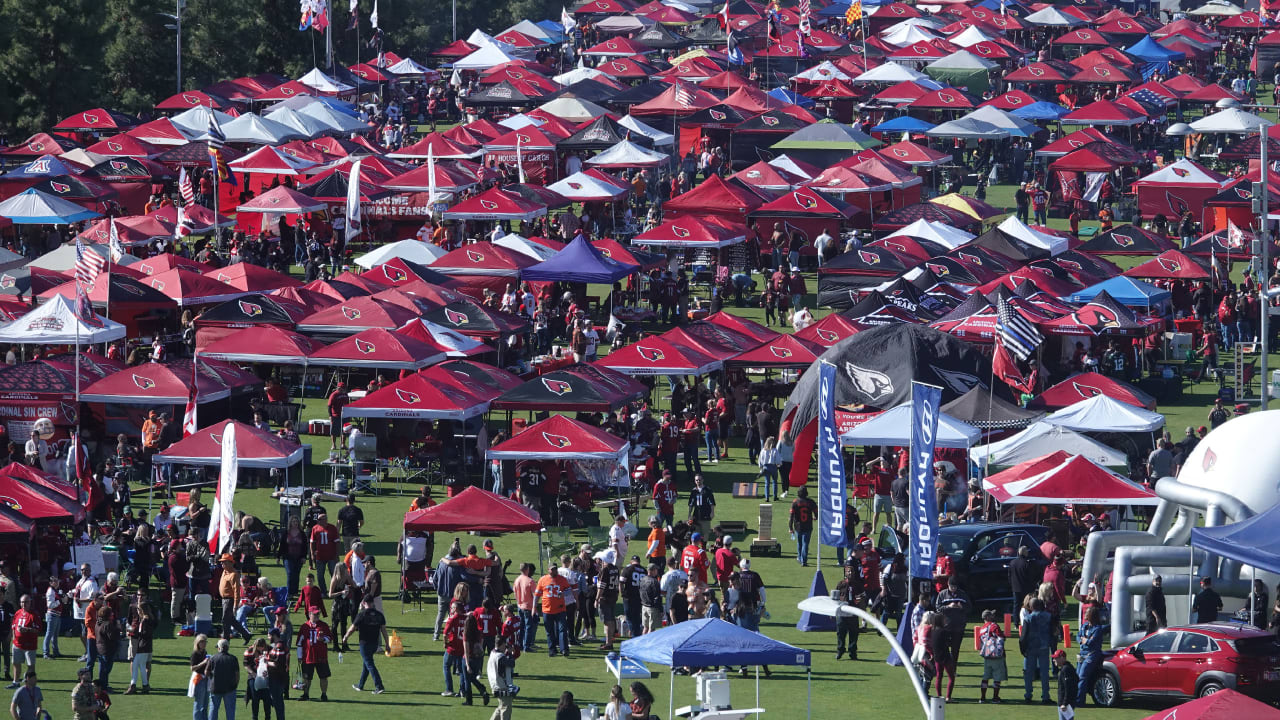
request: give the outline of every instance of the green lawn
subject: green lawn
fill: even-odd
[[[813,570],[796,564],[793,544],[784,540],[784,558],[754,560],[768,587],[771,618],[760,626],[766,635],[813,650],[812,717],[918,718],[922,712],[903,670],[883,664],[888,645],[878,636],[863,635],[860,662],[835,661],[833,633],[798,633],[796,603],[807,595]],[[479,706],[463,709],[454,698],[442,698],[441,646],[429,636],[435,602],[405,614],[397,601],[385,604],[391,627],[405,639],[406,656],[378,660],[388,691],[379,697],[351,690],[361,667],[354,652],[333,665],[329,705],[289,703],[289,713],[305,712],[325,718],[339,717],[346,712],[375,712],[380,719],[421,718],[425,709],[447,710],[450,718],[486,718],[491,711]],[[526,653],[517,666],[522,693],[516,704],[516,717],[551,717],[560,692],[570,689],[581,702],[605,703],[612,682],[599,651],[583,646],[569,659]],[[189,638],[158,640],[150,696],[115,696],[115,718],[187,718],[192,705],[185,695]],[[412,487],[401,493],[361,498],[373,553],[379,557],[389,591],[398,585],[393,559],[401,519],[411,500]],[[757,501],[731,499],[731,483],[753,478],[756,468],[748,466],[741,447],[731,449],[732,459],[703,469],[717,497],[720,519],[744,519],[752,529],[757,526]],[[991,719],[1028,717],[1022,703],[976,706],[981,661],[969,645],[962,653],[954,705],[947,707],[950,717]],[[768,711],[767,717],[804,718],[808,683],[803,668],[775,668],[772,679],[761,680],[761,703]],[[41,684],[55,719],[69,716],[69,694],[76,666],[75,660],[40,661]],[[1203,382],[1177,406],[1161,407],[1176,435],[1188,424],[1201,425],[1215,386]],[[497,548],[504,558],[520,561],[537,559],[536,538],[530,534],[496,537]],[[236,508],[270,519],[278,518],[278,507],[266,490],[241,490],[236,497]],[[1086,717],[1143,718],[1158,709],[1157,705],[1129,706],[1111,711],[1086,710]],[[665,668],[651,668],[659,674],[649,684],[657,699],[655,709],[666,718],[668,676]],[[747,708],[755,702],[753,680],[733,678],[733,704]],[[676,677],[676,707],[693,701],[693,682],[688,678]],[[987,202],[1011,208],[1012,187],[992,188]],[[328,484],[326,469],[313,464],[307,471],[311,485]],[[328,438],[308,437],[317,461],[327,455]],[[117,664],[112,685],[122,689],[128,684],[128,664]],[[273,583],[283,584],[283,569],[272,560],[263,565]],[[1020,657],[1011,641],[1009,664],[1014,676],[1019,678]],[[76,641],[63,639],[63,653],[73,658],[80,654]],[[1021,683],[1016,681],[1003,693],[1007,699],[1021,700]],[[309,400],[304,418],[323,413],[321,401]],[[731,310],[763,322],[761,309]],[[1037,707],[1030,716],[1051,717],[1052,709]],[[777,521],[774,535],[785,537],[785,522]],[[170,639],[174,631],[165,624],[157,634]],[[835,570],[827,561],[827,581],[834,582]],[[449,538],[437,538],[437,548],[446,548]],[[484,537],[463,538],[479,544]],[[785,517],[785,503],[777,513]]]

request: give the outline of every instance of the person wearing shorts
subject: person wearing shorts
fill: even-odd
[[[980,653],[983,659],[983,670],[980,689],[980,702],[985,702],[989,680],[994,686],[993,702],[1000,703],[1000,686],[1008,679],[1003,630],[995,623],[996,615],[994,609],[983,610],[982,617],[984,623],[979,630]]]
[[[345,382],[338,382],[334,391],[328,398],[327,407],[330,423],[331,453],[335,453],[340,456],[343,454],[342,429],[342,409],[350,401]]]
[[[334,639],[329,627],[321,618],[320,607],[311,607],[308,612],[310,620],[299,628],[297,644],[301,652],[301,668],[303,681],[302,694],[298,700],[303,701],[309,700],[309,692],[313,676],[318,676],[320,680],[321,695],[320,700],[327,703],[327,693],[328,679],[331,675],[327,656],[329,643]]]

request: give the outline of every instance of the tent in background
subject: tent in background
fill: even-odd
[[[969,453],[971,461],[980,467],[1006,467],[1026,462],[1060,450],[1070,454],[1083,456],[1101,465],[1112,467],[1127,467],[1128,459],[1125,454],[1076,431],[1041,421],[1010,437],[972,448]]]

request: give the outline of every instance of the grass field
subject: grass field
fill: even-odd
[[[761,624],[763,634],[812,650],[812,718],[849,717],[888,720],[920,717],[922,712],[903,669],[886,666],[887,643],[873,634],[863,634],[860,646],[861,661],[834,660],[834,633],[801,633],[794,628],[799,615],[795,604],[807,595],[814,571],[796,564],[793,544],[785,539],[782,559],[757,559],[753,564],[768,585],[770,619]],[[434,716],[442,711],[450,718],[486,718],[492,710],[481,707],[459,707],[457,699],[442,698],[441,645],[430,640],[435,603],[405,614],[394,599],[385,604],[390,626],[404,638],[406,656],[377,660],[388,691],[378,696],[351,690],[361,667],[355,652],[331,660],[334,671],[327,704],[288,702],[288,712],[322,718],[352,717],[345,713],[373,712],[381,720]],[[584,645],[570,658],[549,658],[540,653],[527,653],[516,666],[522,692],[515,705],[515,716],[550,718],[562,690],[571,690],[581,703],[605,704],[613,679],[605,670],[602,653]],[[116,696],[112,713],[115,718],[181,718],[189,715],[192,705],[185,695],[190,638],[175,638],[167,622],[158,629],[151,695]],[[1010,643],[1009,667],[1014,679],[1003,695],[1016,703],[999,706],[975,704],[982,662],[970,645],[962,652],[954,704],[947,707],[949,717],[991,720],[999,718],[1054,717],[1054,708],[1021,705],[1020,661],[1014,643]],[[388,590],[399,585],[393,562],[401,518],[412,498],[413,487],[402,492],[361,498],[370,546],[381,562]],[[718,519],[741,519],[754,529],[757,523],[757,501],[731,499],[730,484],[755,477],[755,468],[747,465],[745,451],[735,446],[729,460],[703,468],[718,501]],[[760,680],[760,701],[770,718],[805,718],[809,685],[803,668],[774,668],[773,678]],[[69,694],[75,672],[75,660],[40,661],[41,686],[54,718],[70,717]],[[1184,426],[1201,424],[1216,386],[1204,382],[1175,406],[1161,407],[1176,435]],[[498,552],[517,563],[537,558],[536,538],[530,534],[496,537]],[[236,508],[269,519],[278,518],[278,507],[266,490],[241,490],[236,497]],[[1129,705],[1115,710],[1086,709],[1084,717],[1139,718],[1155,712],[1160,705]],[[668,702],[667,668],[651,668],[659,673],[649,684],[657,699],[655,710],[665,719]],[[747,708],[755,702],[754,680],[733,678],[733,704]],[[675,684],[675,707],[693,702],[693,681],[677,676]],[[1012,187],[993,187],[987,201],[998,206],[1012,207]],[[307,469],[309,485],[327,485],[327,470],[315,464]],[[273,560],[262,565],[273,583],[283,584],[283,569]],[[128,664],[119,663],[113,673],[112,686],[127,687]],[[314,446],[317,462],[327,454],[328,438],[303,437]],[[73,658],[80,654],[77,640],[62,639],[63,655]],[[309,400],[304,418],[323,414],[323,401]],[[732,310],[763,322],[760,309]],[[824,568],[829,583],[839,574],[828,560]],[[775,522],[775,536],[785,537],[785,522]],[[437,538],[436,548],[446,548],[450,538]],[[248,708],[239,707],[240,717],[248,717]],[[484,536],[463,539],[480,544]],[[785,500],[777,512],[785,515]]]

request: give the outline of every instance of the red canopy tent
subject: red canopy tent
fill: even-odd
[[[1006,504],[1085,504],[1116,505],[1156,505],[1159,500],[1153,492],[1115,473],[1080,455],[1068,455],[1060,450],[1047,456],[1015,466],[986,478],[983,482],[984,488],[999,502]]]
[[[99,133],[113,130],[123,131],[136,126],[139,122],[137,118],[115,111],[103,108],[96,108],[68,116],[54,126],[54,130],[67,130]]]
[[[601,429],[557,413],[528,427],[511,438],[490,448],[485,455],[490,459],[505,460],[571,460],[575,459],[598,460],[612,460],[624,465],[631,445],[628,441],[614,436]]]
[[[704,321],[750,337],[760,342],[764,342],[776,339],[782,334],[756,322],[728,312],[722,311],[706,317]]]
[[[215,268],[207,264],[191,259],[170,253],[166,253],[148,258],[129,267],[146,276],[153,276],[174,269],[182,269],[198,273],[204,273]]]
[[[520,271],[537,264],[538,260],[517,251],[485,241],[470,244],[449,252],[431,263],[430,269],[451,276],[468,275],[501,276],[515,278],[519,276]]]
[[[450,532],[471,531],[485,533],[514,532],[539,532],[542,528],[542,521],[537,512],[515,501],[470,485],[456,496],[432,507],[406,513],[403,528],[407,531],[432,532]]]
[[[682,214],[707,215],[718,215],[737,219],[742,218],[763,204],[763,199],[751,191],[728,181],[714,174],[696,187],[672,199],[663,205],[663,209],[668,218],[678,217]]]
[[[303,332],[349,335],[372,328],[397,329],[418,316],[418,314],[397,305],[362,296],[353,298],[313,313],[299,321],[297,329]]]
[[[320,342],[275,325],[265,325],[244,328],[235,331],[197,350],[202,358],[217,359],[230,362],[266,363],[276,365],[306,365],[310,354],[323,347]]]
[[[795,333],[794,336],[799,339],[812,342],[828,348],[842,340],[868,327],[836,313],[828,315],[815,323]]]
[[[445,349],[431,343],[382,328],[371,328],[338,341],[311,353],[307,364],[324,366],[398,369],[417,370],[445,359]]]
[[[604,358],[596,362],[600,365],[630,375],[702,375],[721,368],[722,362],[697,350],[664,339],[660,336],[651,336],[635,343],[612,351]]]
[[[123,369],[89,385],[80,392],[81,402],[97,402],[127,405],[184,405],[189,399],[193,372],[191,359],[177,359],[161,363],[145,363]],[[210,402],[261,387],[262,381],[252,374],[222,361],[199,358],[199,371],[194,373],[197,386],[197,402]]]
[[[184,268],[172,268],[147,277],[142,282],[160,291],[172,299],[181,307],[188,307],[220,303],[243,296],[248,293],[212,278]]]
[[[1033,399],[1027,406],[1032,409],[1058,410],[1097,395],[1105,395],[1113,399],[1137,407],[1155,411],[1156,403],[1154,398],[1136,387],[1095,372],[1088,372],[1073,376],[1051,387]]]
[[[274,469],[287,468],[302,462],[304,458],[304,450],[302,446],[288,441],[274,434],[234,420],[226,420],[201,429],[153,456],[153,463],[213,466],[220,465],[222,460],[222,439],[228,425],[234,425],[236,446],[239,465],[243,468]]]
[[[398,418],[424,420],[463,420],[483,414],[488,410],[490,403],[454,385],[434,380],[421,373],[415,373],[344,406],[343,417]]]
[[[100,141],[88,147],[85,151],[109,157],[150,157],[158,154],[164,150],[130,135],[124,134],[119,134]]]
[[[16,462],[0,468],[0,477],[15,478],[27,484],[36,485],[73,500],[78,500],[80,491],[77,485],[65,481],[58,477]]]
[[[804,340],[793,335],[783,334],[729,360],[726,365],[736,367],[767,368],[808,368],[826,348],[816,342]]]
[[[1251,718],[1255,720],[1278,720],[1280,713],[1272,706],[1231,689],[1224,689],[1198,699],[1183,703],[1171,709],[1161,711],[1147,717],[1143,720],[1238,720],[1242,718]]]
[[[242,262],[237,264],[205,272],[206,276],[235,288],[248,292],[267,292],[286,287],[296,287],[302,284],[291,276],[255,264]]]
[[[1123,274],[1130,277],[1141,278],[1170,279],[1208,279],[1210,275],[1209,270],[1198,260],[1176,249],[1171,249],[1148,261],[1127,270]]]
[[[79,523],[84,521],[85,509],[78,499],[71,498],[60,491],[38,484],[32,484],[24,479],[0,475],[0,504],[39,524]]]
[[[528,200],[514,193],[495,187],[481,194],[462,201],[449,208],[444,214],[444,219],[461,220],[515,220],[528,221],[547,214],[547,208],[545,204]]]

